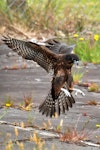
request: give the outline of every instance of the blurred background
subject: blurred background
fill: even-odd
[[[99,37],[100,33],[100,0],[61,0],[8,0],[0,0],[0,34],[2,35],[6,34],[14,36],[20,38],[24,39],[22,38],[28,39],[35,38],[39,40],[43,40],[49,38],[54,37],[62,39],[66,39],[65,41],[68,43],[76,44],[75,52],[81,57],[82,61],[87,62],[92,62],[97,64],[100,63],[100,41]]]
[[[11,25],[15,26],[15,23],[17,27],[19,26],[23,28],[24,27],[28,29],[30,31],[49,32],[56,35],[60,34],[59,31],[66,35],[71,34],[69,33],[83,32],[85,33],[90,31],[94,32],[98,32],[100,29],[100,1],[98,0],[69,0],[71,1],[65,0],[17,0],[0,0],[0,26],[3,27],[8,27]]]

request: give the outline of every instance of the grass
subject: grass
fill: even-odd
[[[68,132],[63,133],[60,137],[60,141],[66,142],[69,143],[76,143],[82,140],[86,140],[87,138],[87,137],[86,133],[82,131],[78,132],[78,131],[74,129],[70,129],[70,128],[66,131]]]
[[[26,95],[28,96],[24,96],[24,103],[19,106],[20,108],[21,109],[27,111],[33,110],[32,109],[34,104],[32,102],[32,96],[30,95]]]
[[[87,125],[89,124],[90,120],[90,119],[86,121],[83,125],[81,130],[79,132],[78,129],[78,124],[81,116],[78,117],[80,118],[78,118],[76,123],[74,127],[72,128],[73,127],[68,127],[66,131],[60,135],[60,141],[70,143],[80,143],[82,139],[82,141],[89,139],[88,138],[90,133],[85,131]]]
[[[18,127],[20,127],[20,125],[17,127],[15,124],[14,133],[15,136],[12,140],[12,136],[11,134],[7,134],[7,137],[5,142],[5,146],[6,150],[13,150],[15,143],[16,145],[16,147],[21,148],[19,149],[24,150],[25,148],[24,142],[28,142],[27,141],[35,144],[34,146],[34,150],[47,150],[46,146],[45,143],[46,145],[46,140],[49,140],[50,137],[50,141],[51,140],[55,138],[53,137],[52,136],[47,138],[48,137],[43,137],[43,138],[39,135],[38,131],[35,131],[26,138],[20,139],[19,140],[19,135],[20,133]],[[86,132],[85,130],[86,126],[89,122],[89,120],[84,124],[82,129],[83,130],[79,131],[78,132],[77,125],[79,121],[79,118],[77,122],[77,123],[73,128],[69,127],[66,128],[66,131],[62,131],[63,129],[63,120],[61,119],[59,126],[61,127],[59,132],[55,129],[54,131],[54,127],[51,121],[50,123],[50,127],[52,124],[53,130],[50,130],[50,129],[46,127],[46,130],[49,132],[54,132],[55,135],[55,133],[60,136],[54,136],[59,140],[63,142],[70,143],[80,143],[82,139],[83,142],[84,141],[88,139],[89,137],[90,132]],[[52,146],[51,144],[51,149],[54,150],[55,150],[54,143]],[[40,132],[45,130],[40,127]],[[21,126],[23,129],[23,131],[25,127],[26,128],[24,124],[23,126]],[[37,125],[36,130],[37,128],[37,127],[39,128]]]
[[[12,98],[9,96],[8,96],[4,105],[5,106],[8,108],[11,107],[13,107],[13,98]]]
[[[78,70],[80,69],[77,69],[73,71],[73,80],[75,84],[79,83],[81,81],[84,74],[85,73],[80,70],[82,69]]]
[[[28,126],[26,121],[26,123],[22,122],[18,123],[10,123],[10,126],[11,124],[13,128],[14,126],[14,132],[13,134],[7,133],[6,134],[7,137],[5,139],[5,149],[8,150],[13,150],[16,143],[16,147],[18,147],[18,149],[24,150],[25,148],[25,142],[30,142],[35,144],[34,149],[35,150],[47,150],[45,143],[46,144],[47,137],[45,138],[39,136],[38,132],[34,131],[33,134],[30,135],[26,138],[21,139],[19,140],[20,133],[21,127],[23,131],[25,127],[26,128],[33,127],[33,129],[40,130],[40,132],[43,131],[47,131],[58,135],[60,136],[55,136],[57,139],[63,142],[68,143],[81,143],[81,140],[84,141],[88,139],[90,134],[91,130],[87,132],[86,129],[85,131],[87,125],[90,121],[90,118],[84,123],[82,128],[81,131],[79,131],[78,126],[79,121],[81,117],[80,115],[75,125],[73,126],[75,127],[66,127],[66,130],[65,127],[63,124],[63,120],[62,118],[55,128],[51,121],[51,119],[47,121],[44,121],[43,119],[43,127],[40,126],[40,127],[34,124],[35,122],[30,125],[29,123]],[[28,97],[24,97],[24,106],[27,107],[31,102],[31,96],[26,96]],[[6,104],[11,103],[12,99],[11,97],[8,97]],[[53,150],[55,150],[55,148],[53,144],[51,148]],[[54,137],[50,137],[51,141]],[[96,127],[99,127],[99,124],[97,124]],[[2,115],[1,120],[3,117]],[[9,121],[8,124],[6,125],[9,125]],[[19,129],[20,126],[20,131]],[[56,117],[55,119],[57,119]],[[63,128],[64,126],[64,130]],[[30,130],[32,130],[31,128]],[[48,139],[49,141],[49,138]]]
[[[32,110],[32,109],[34,105],[33,101],[32,103],[32,99],[33,99],[31,95],[27,95],[23,97],[23,102],[21,104],[15,105],[14,103],[15,99],[10,96],[9,96],[5,99],[5,103],[0,106],[4,107],[9,108],[11,107],[14,108],[18,108],[22,110],[28,111]]]
[[[48,39],[48,35],[50,32],[50,35],[59,37],[64,38],[68,37],[67,38],[66,42],[70,43],[74,43],[76,44],[75,53],[77,53],[83,62],[91,62],[95,64],[100,64],[100,25],[99,26],[100,18],[100,1],[98,0],[87,0],[89,1],[83,0],[80,1],[76,0],[67,1],[55,0],[40,0],[27,0],[27,5],[25,5],[24,13],[20,7],[19,6],[15,9],[11,8],[8,8],[6,4],[6,0],[1,0],[0,3],[0,24],[1,30],[3,26],[4,27],[7,28],[12,25],[13,27],[17,26],[18,27],[22,27],[19,29],[26,29],[32,33],[32,36],[34,35],[33,33],[36,32],[36,36],[40,38],[42,37],[41,34],[42,33],[45,35],[46,32]],[[60,137],[60,140],[64,142],[78,142],[78,141],[86,139],[87,137],[86,133],[77,131],[76,128],[69,128],[66,132],[62,133]],[[37,133],[33,133],[30,137],[29,141],[34,141],[36,145],[33,150],[44,149],[44,145],[45,143],[43,139],[39,137]],[[31,110],[33,105],[31,102],[31,97],[24,97],[24,102],[21,106],[17,107],[23,110]],[[14,105],[11,98],[8,98],[8,99],[5,104],[6,108],[7,107],[3,114],[1,115],[0,119],[1,119],[6,115],[7,111],[6,111],[9,107],[13,107]],[[24,142],[22,141],[17,141],[19,133],[17,129],[15,129],[16,143],[18,147],[22,150],[24,150]],[[5,150],[13,150],[14,146],[14,141],[11,140],[10,136],[9,139],[6,144],[5,148],[7,149]],[[74,76],[74,82],[76,82],[80,81],[83,75],[82,71],[77,73],[75,71]],[[46,124],[45,120],[43,123],[43,127],[47,130],[48,128],[50,129],[54,128],[49,120]],[[62,121],[58,124],[56,128],[56,132],[60,132],[62,131],[62,127],[63,121]],[[94,105],[98,104],[94,101],[92,101],[88,104]],[[14,69],[19,69],[16,65],[11,68]],[[93,89],[97,90],[97,86],[93,85]],[[32,119],[29,115],[29,121]],[[14,30],[11,27],[10,30]],[[23,66],[24,69],[27,66]],[[5,32],[4,28],[3,29]]]
[[[71,0],[70,2],[57,0],[53,1],[45,0],[37,0],[31,1],[33,0],[27,0],[26,3],[24,3],[20,2],[20,7],[15,7],[18,2],[8,4],[8,6],[6,5],[6,1],[4,0],[2,0],[0,1],[1,13],[5,14],[12,23],[18,20],[19,20],[20,23],[25,24],[32,30],[38,29],[46,30],[55,30],[57,31],[58,29],[67,33],[72,30],[74,29],[77,33],[78,30],[79,32],[83,30],[86,25],[95,24],[100,20],[99,15],[100,14],[99,9],[99,4],[100,4],[99,0],[95,0],[90,1],[82,0],[79,2],[76,0]],[[24,11],[22,11],[22,7],[24,7]]]
[[[100,88],[98,84],[93,82],[93,84],[92,82],[88,88],[88,91],[91,92],[99,92],[99,88]]]
[[[41,139],[35,131],[34,134],[30,137],[30,141],[31,141],[35,142],[36,146],[35,146],[34,150],[43,150],[44,149],[45,150],[44,146],[45,144],[45,142],[42,138]]]
[[[95,100],[91,100],[86,103],[89,105],[90,105],[94,106],[99,105],[99,104],[100,103]]]
[[[100,58],[99,60],[100,56],[100,50],[99,52],[100,44],[100,38],[98,34],[94,34],[94,35],[89,36],[91,37],[81,37],[83,36],[77,37],[74,39],[76,43],[76,47],[75,51],[80,57],[83,62],[91,62],[95,64],[100,64]]]
[[[27,27],[27,29],[31,32],[36,32],[36,35],[40,37],[41,36],[40,34],[42,33],[47,34],[47,38],[49,33],[54,36],[62,37],[63,38],[67,37],[68,38],[67,42],[71,42],[76,44],[76,48],[75,51],[80,57],[83,62],[91,62],[95,64],[100,64],[100,50],[99,52],[100,44],[100,40],[99,36],[100,32],[100,23],[99,25],[100,19],[100,10],[99,12],[100,1],[98,0],[87,0],[89,1],[83,0],[79,1],[75,0],[71,0],[70,2],[57,0],[53,1],[47,0],[37,0],[31,1],[33,0],[27,0],[25,4],[20,1],[15,2],[7,5],[5,0],[1,0],[0,3],[0,14],[1,14],[0,18],[1,22],[0,26],[6,26],[11,25],[18,28],[19,24],[26,32],[25,28]],[[20,3],[20,5],[16,5],[16,3]],[[22,11],[22,8],[24,8],[24,11]],[[17,6],[19,7],[15,7],[15,5]]]
[[[0,114],[0,120],[4,118],[2,117],[5,117],[8,111],[7,110],[9,109],[6,108],[3,113],[4,114]]]

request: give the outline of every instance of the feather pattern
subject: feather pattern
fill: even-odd
[[[76,102],[72,100],[73,98],[72,94],[71,97],[72,98],[66,97],[66,95],[62,90],[60,93],[59,97],[57,99],[53,100],[52,96],[51,91],[50,91],[44,102],[39,106],[39,111],[43,113],[41,114],[46,114],[46,116],[50,116],[51,117],[56,115],[57,113],[58,117],[61,113],[66,113],[64,112],[69,110],[69,107],[71,107],[74,105],[72,104]]]
[[[26,59],[35,61],[36,62],[43,68],[48,72],[53,68],[53,64],[56,59],[57,59],[55,54],[54,54],[50,51],[46,47],[38,45],[38,44],[26,41],[16,39],[8,37],[5,37],[3,40],[8,46],[9,47],[13,49],[13,51],[17,52],[17,54],[22,56],[22,57]],[[53,59],[52,57],[53,54]]]
[[[57,41],[58,40],[52,39],[48,39],[50,40],[45,41],[46,47],[50,50],[57,54],[66,54],[64,53],[68,54],[73,53],[73,49],[75,48],[75,45],[67,45],[66,43]]]
[[[68,50],[65,45],[53,40],[54,41],[47,41],[47,45],[45,46],[34,43],[27,41],[20,40],[9,37],[4,37],[3,41],[14,51],[19,55],[26,59],[35,61],[38,64],[48,72],[51,70],[49,69],[53,69],[54,72],[53,77],[51,84],[51,88],[45,100],[39,107],[39,111],[47,116],[51,116],[49,117],[55,116],[56,112],[58,115],[58,116],[62,113],[64,113],[69,110],[69,106],[71,108],[75,102],[75,101],[71,93],[73,91],[71,90],[73,87],[73,78],[71,73],[71,69],[73,65],[75,59],[77,61],[79,60],[78,56],[74,54],[70,54],[71,52],[66,50]],[[63,87],[63,91],[62,89]]]

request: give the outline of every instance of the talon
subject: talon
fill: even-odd
[[[82,96],[85,96],[85,93],[79,89],[75,89],[74,87],[73,91],[76,91],[75,94],[76,97],[79,92]]]
[[[77,93],[79,92],[75,92],[75,96],[77,96]]]
[[[64,88],[61,88],[62,92],[63,90],[67,96],[71,97],[71,95],[69,91]]]

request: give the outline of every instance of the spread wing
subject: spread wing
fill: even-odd
[[[60,111],[61,112],[65,113],[65,110],[69,110],[68,109],[73,106],[71,105],[76,102],[75,101],[71,94],[69,93],[70,95],[71,96],[67,95],[70,90],[70,88],[72,88],[73,81],[72,76],[70,73],[71,72],[71,68],[74,62],[74,60],[78,61],[79,59],[77,55],[73,54],[65,54],[68,53],[66,49],[62,52],[60,48],[60,46],[62,47],[63,43],[62,45],[58,42],[54,41],[53,40],[54,44],[51,43],[51,47],[48,46],[50,46],[50,42],[48,42],[47,46],[38,45],[38,44],[30,42],[16,39],[8,37],[4,37],[3,41],[12,49],[24,58],[30,60],[32,60],[36,62],[48,72],[50,69],[54,69],[54,73],[52,82],[52,86],[50,91],[44,102],[40,105],[39,110],[43,113],[41,114],[46,114],[46,116],[51,116],[55,114],[57,112],[58,115],[60,115]],[[66,93],[67,90],[67,94]]]
[[[74,48],[75,48],[75,45],[67,45],[66,43],[57,41],[58,40],[52,39],[50,39],[46,41],[45,42],[47,48],[55,53],[60,54],[68,54],[72,53]]]
[[[25,41],[16,39],[9,37],[4,37],[3,41],[4,41],[6,45],[14,51],[18,53],[17,54],[22,56],[22,57],[26,59],[35,61],[36,62],[43,68],[48,72],[51,70],[49,69],[53,69],[53,64],[56,60],[57,59],[57,55],[51,51],[47,48],[43,46],[39,45],[35,43],[33,43],[29,41]]]

